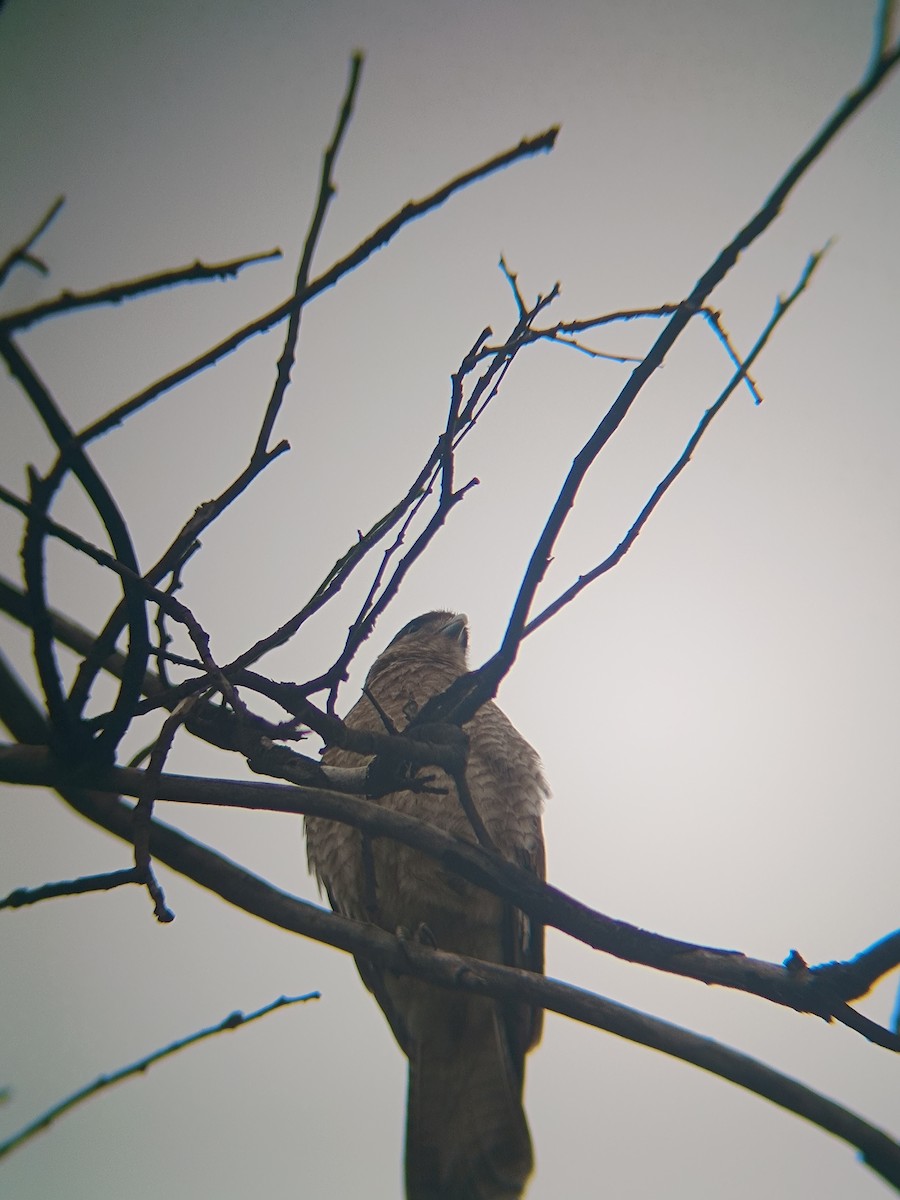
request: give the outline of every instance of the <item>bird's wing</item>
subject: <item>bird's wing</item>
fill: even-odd
[[[544,969],[544,926],[509,903],[503,909],[503,933],[504,961],[511,966],[542,974]],[[504,1020],[512,1058],[520,1073],[524,1074],[524,1059],[527,1052],[540,1041],[543,1022],[543,1009],[518,1002],[504,1004]],[[542,838],[533,854],[521,848],[516,854],[517,863],[542,880],[546,879],[546,869],[544,845]]]

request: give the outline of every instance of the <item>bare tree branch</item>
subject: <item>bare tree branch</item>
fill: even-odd
[[[258,1010],[245,1014],[236,1010],[218,1024],[196,1032],[107,1075],[102,1076],[55,1105],[13,1136],[0,1143],[0,1160],[22,1146],[79,1104],[134,1075],[142,1074],[157,1063],[192,1045],[223,1032],[236,1030],[281,1008],[322,998],[319,992],[311,992],[304,995],[290,997],[284,996]]]
[[[237,478],[218,496],[199,506],[158,561],[143,577],[145,587],[154,587],[168,574],[179,569],[196,544],[199,534],[216,520],[249,486],[261,471],[289,448],[289,443],[282,441],[260,458],[250,462]],[[80,710],[84,707],[94,680],[104,664],[115,651],[115,645],[126,623],[127,607],[123,599],[111,615],[95,643],[85,655],[70,693],[70,703]],[[174,698],[172,708],[181,696]]]
[[[237,673],[292,638],[307,620],[322,608],[339,590],[365,557],[399,524],[399,531],[385,553],[368,594],[350,630],[341,654],[325,673],[298,686],[307,695],[329,689],[329,711],[334,711],[335,687],[344,677],[347,667],[398,589],[403,577],[426,549],[451,510],[478,481],[472,480],[458,490],[446,487],[446,480],[452,481],[452,450],[471,430],[496,394],[499,384],[519,351],[534,340],[528,335],[533,320],[557,295],[556,287],[546,297],[538,297],[534,308],[520,319],[505,343],[495,348],[464,403],[462,397],[463,380],[482,363],[479,350],[490,331],[484,331],[451,380],[451,409],[446,428],[405,496],[340,558],[308,602],[286,622],[259,640],[222,669],[226,677],[237,678]],[[439,476],[443,485],[435,514],[383,586],[382,581],[390,560],[403,544],[410,525],[432,493]],[[201,676],[182,682],[165,695],[167,706],[212,684],[212,678]],[[92,670],[99,669],[99,660],[113,649],[105,629],[89,664]],[[138,708],[143,713],[160,704],[160,696]],[[80,677],[72,692],[79,690]],[[79,674],[88,671],[86,663]]]
[[[336,191],[332,176],[332,171],[351,117],[363,63],[362,55],[358,53],[351,57],[350,75],[332,139],[324,154],[318,197],[303,249],[297,274],[283,352],[277,367],[277,377],[252,456],[253,461],[264,455],[289,382],[294,360],[302,310],[305,300],[313,258],[329,205]]]
[[[397,938],[375,927],[318,909],[284,893],[155,820],[151,840],[154,856],[240,907],[283,929],[315,938],[401,974],[412,973],[438,986],[535,1004],[689,1062],[756,1093],[793,1112],[857,1147],[869,1167],[900,1188],[900,1146],[882,1131],[841,1106],[784,1075],[739,1052],[661,1020],[555,980],[526,971],[454,955]],[[110,795],[69,788],[62,797],[77,810],[110,831],[129,841],[130,809]]]
[[[868,72],[873,73],[889,58],[896,13],[896,5],[895,0],[878,0],[872,54]]]
[[[33,247],[59,213],[64,203],[64,197],[60,196],[53,204],[45,215],[25,241],[11,250],[0,263],[0,288],[4,284],[15,266],[20,264],[29,266],[43,275],[48,274],[48,268],[44,262],[31,253]]]
[[[563,608],[591,583],[617,565],[631,548],[652,513],[672,485],[690,461],[698,444],[714,419],[742,381],[748,379],[749,368],[762,351],[777,326],[796,300],[805,290],[816,268],[829,248],[827,244],[823,249],[811,255],[796,286],[787,298],[779,298],[772,316],[744,361],[738,363],[738,368],[715,402],[708,408],[679,458],[654,491],[620,543],[600,564],[581,576],[555,600],[526,624],[522,637],[528,636]]]
[[[198,260],[188,266],[172,269],[136,279],[116,283],[85,293],[65,291],[54,299],[42,302],[22,310],[16,310],[0,316],[0,332],[8,334],[31,327],[48,318],[91,307],[119,304],[123,301],[186,283],[235,278],[243,268],[281,258],[281,250],[273,250],[216,264],[205,264]]]
[[[0,354],[34,406],[50,435],[86,492],[107,532],[116,558],[129,570],[138,573],[137,559],[127,525],[111,494],[84,452],[50,394],[24,356],[9,337],[0,333]],[[113,717],[95,744],[96,752],[111,756],[133,715],[149,653],[149,633],[145,602],[141,589],[123,576],[123,591],[127,607],[130,634],[126,668],[113,710]],[[42,626],[35,629],[35,652],[47,701],[52,715],[56,734],[74,748],[79,745],[78,713],[73,713],[63,698],[51,642],[46,637]],[[30,600],[40,614],[46,614],[47,603],[44,591],[43,553],[44,532],[39,524],[29,523],[23,550]],[[42,480],[36,498],[40,509],[46,512],[52,497],[52,489]]]
[[[558,132],[558,127],[553,127],[534,137],[524,139],[516,146],[465,172],[421,200],[408,202],[353,250],[310,283],[302,296],[291,296],[269,312],[233,333],[206,352],[171,373],[82,430],[78,437],[83,445],[100,436],[161,395],[225,357],[250,338],[266,331],[287,318],[293,309],[334,286],[343,276],[355,269],[390,242],[402,228],[444,204],[451,196],[478,181],[521,160],[552,149]]]
[[[10,335],[13,330],[89,305],[114,303],[162,287],[237,270],[253,260],[183,269],[52,300],[0,319],[0,352],[57,444],[57,460],[46,479],[33,474],[30,501],[0,492],[28,521],[23,548],[25,593],[0,579],[0,607],[31,629],[47,717],[0,655],[0,715],[21,745],[0,748],[0,780],[55,788],[71,808],[134,846],[135,868],[12,892],[0,909],[137,882],[147,885],[161,920],[172,919],[153,869],[153,858],[272,925],[322,941],[395,973],[415,976],[438,986],[547,1008],[695,1064],[773,1101],[858,1147],[871,1167],[900,1189],[900,1145],[853,1113],[732,1049],[554,979],[440,951],[341,916],[289,895],[153,817],[157,801],[208,804],[315,815],[346,823],[368,838],[391,838],[436,859],[451,872],[595,948],[676,975],[742,991],[849,1028],[885,1048],[900,1052],[900,1031],[885,1029],[849,1006],[900,963],[900,930],[848,961],[809,966],[796,950],[781,965],[657,935],[597,912],[496,854],[465,784],[465,723],[496,690],[514,662],[522,640],[624,556],[733,390],[745,381],[758,403],[761,396],[747,373],[777,324],[805,287],[821,255],[813,255],[793,293],[779,305],[749,354],[742,360],[708,298],[746,249],[769,227],[806,171],[900,60],[900,46],[891,46],[894,4],[879,6],[872,57],[866,74],[681,303],[538,328],[537,317],[558,295],[558,285],[529,308],[505,259],[500,263],[517,308],[516,324],[506,341],[493,346],[485,329],[452,377],[447,420],[415,481],[398,503],[342,556],[300,611],[223,668],[213,659],[208,636],[196,616],[175,598],[180,571],[205,529],[288,444],[268,448],[292,372],[303,308],[390,241],[405,225],[439,206],[465,186],[554,144],[555,128],[487,161],[403,208],[317,278],[311,278],[315,252],[334,190],[334,166],[351,118],[363,60],[355,55],[331,140],[324,153],[317,197],[290,298],[76,433]],[[337,689],[353,657],[451,512],[476,480],[457,486],[456,450],[494,398],[521,350],[539,340],[556,341],[594,357],[626,360],[582,345],[585,331],[640,316],[661,319],[664,326],[576,457],[532,552],[499,649],[483,666],[425,705],[404,733],[361,734],[334,717]],[[89,442],[256,335],[287,319],[284,348],[248,467],[220,496],[199,508],[143,578],[124,520],[84,450]],[[707,319],[736,369],[727,387],[705,413],[680,458],[658,486],[616,550],[535,616],[531,616],[560,533],[588,472],[692,318]],[[247,669],[268,650],[284,643],[325,604],[378,545],[382,556],[343,648],[326,673],[299,685],[277,683]],[[46,536],[59,537],[120,575],[124,596],[97,639],[51,609],[45,581]],[[429,779],[416,769],[439,764],[452,778],[477,840],[463,840],[370,800],[402,787],[429,791]],[[172,739],[182,725],[212,743],[244,754],[253,770],[290,781],[291,786],[178,776],[163,772]],[[112,556],[50,519],[51,501],[70,469],[82,485],[109,533]],[[170,711],[152,745],[147,770],[107,766],[133,716],[157,708]],[[239,1014],[82,1090],[0,1147],[0,1158],[82,1099],[187,1044],[245,1020]],[[279,743],[306,736],[301,724],[371,759],[361,768],[329,769]],[[121,680],[113,711],[87,723],[81,718],[93,681],[105,669]],[[59,210],[59,201],[29,238],[0,262],[0,284],[18,262],[46,271],[30,249]],[[197,649],[198,662],[169,654],[165,613],[185,623]],[[275,725],[251,714],[237,688],[273,698],[293,719]],[[60,644],[77,645],[84,658],[69,697],[64,694],[56,657]],[[169,688],[165,662],[179,660],[194,676]],[[147,602],[158,605],[159,647],[150,646]],[[114,649],[126,624],[130,633],[127,656]],[[227,703],[211,704],[207,691],[221,691]],[[158,657],[160,674],[147,669],[151,653]],[[322,709],[308,698],[327,691]]]
[[[81,877],[77,879],[46,884],[35,888],[19,888],[0,899],[0,909],[25,907],[49,899],[78,895],[99,891],[107,891],[129,884],[142,882],[135,867],[116,871]]]
[[[790,194],[836,136],[900,61],[900,45],[878,56],[856,89],[843,101],[781,179],[756,213],[724,248],[670,318],[643,361],[635,369],[616,399],[576,456],[529,560],[500,648],[480,669],[457,681],[435,709],[464,724],[488,698],[492,698],[517,657],[535,597],[551,561],[555,544],[588,471],[623,421],[643,387],[659,367],[693,316],[702,310],[710,294],[735,265],[739,257],[775,220]]]
[[[373,926],[367,926],[321,910],[289,896],[154,819],[151,824],[151,849],[157,858],[228,900],[272,923],[364,957],[400,973],[411,972],[434,983],[487,995],[524,999],[694,1063],[770,1099],[857,1146],[872,1169],[900,1187],[900,1147],[882,1132],[833,1102],[741,1054],[673,1026],[572,987],[527,972],[463,958],[397,939]],[[64,785],[59,794],[77,811],[121,838],[131,841],[132,810],[112,795]],[[32,742],[45,723],[24,692],[11,727],[15,737]],[[0,694],[9,686],[0,669]],[[473,845],[469,852],[486,853]]]
[[[537,879],[533,874],[473,843],[462,842],[417,819],[364,800],[304,784],[291,786],[163,774],[154,783],[157,800],[313,815],[344,822],[373,837],[390,837],[437,859],[448,870],[502,897],[544,925],[555,927],[595,949],[671,974],[750,993],[782,1006],[828,1019],[844,1020],[843,1005],[868,991],[876,977],[872,973],[877,963],[879,978],[900,965],[900,934],[889,936],[861,958],[866,967],[853,969],[853,962],[809,967],[796,955],[784,965],[752,959],[738,951],[706,947],[656,934],[597,912],[559,889]],[[0,747],[0,780],[50,787],[62,792],[69,776],[43,748],[29,747]],[[110,793],[140,796],[146,773],[128,768],[106,768],[83,776],[85,785]],[[875,1040],[887,1048],[900,1052],[900,1038],[876,1026]],[[282,756],[272,771],[290,778],[289,760]],[[253,759],[251,767],[271,767]]]

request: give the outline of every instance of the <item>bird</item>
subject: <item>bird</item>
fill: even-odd
[[[514,1200],[522,1196],[533,1167],[532,1143],[522,1101],[526,1053],[540,1040],[543,1010],[521,1002],[503,1001],[442,989],[408,975],[398,975],[357,957],[358,973],[377,1000],[408,1063],[405,1169],[406,1200]],[[471,884],[426,855],[385,837],[371,838],[345,824],[308,816],[305,823],[309,866],[335,912],[451,952],[543,973],[544,927],[500,898]],[[469,745],[465,778],[471,798],[496,852],[544,880],[546,872],[541,810],[548,792],[539,756],[491,700],[463,726]],[[373,732],[401,732],[429,700],[467,672],[468,618],[448,611],[432,611],[407,623],[372,664],[362,696],[344,719],[348,728]],[[451,778],[438,768],[428,766],[427,789],[395,791],[374,800],[384,807],[420,818],[467,842],[478,840]],[[328,746],[322,763],[343,767],[362,765],[371,760],[348,750]]]

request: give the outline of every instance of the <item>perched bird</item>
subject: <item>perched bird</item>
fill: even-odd
[[[499,1001],[441,989],[409,976],[394,974],[358,958],[358,971],[382,1008],[409,1065],[405,1167],[407,1200],[513,1200],[521,1195],[534,1163],[522,1102],[525,1054],[539,1041],[543,1012],[525,1004]],[[440,949],[537,971],[543,970],[543,928],[507,903],[441,867],[437,861],[388,838],[369,839],[348,826],[318,818],[306,818],[309,863],[335,911],[409,937],[425,937]],[[474,805],[498,853],[545,878],[541,811],[547,790],[538,756],[494,703],[488,702],[464,728],[470,740],[466,780]],[[375,732],[402,731],[426,702],[466,672],[467,617],[440,611],[419,616],[400,631],[370,669],[364,694],[345,719],[348,727]],[[429,791],[394,791],[376,803],[420,818],[461,839],[477,840],[451,778],[438,768],[427,767]],[[368,760],[348,751],[330,747],[322,758],[326,764],[357,767]]]

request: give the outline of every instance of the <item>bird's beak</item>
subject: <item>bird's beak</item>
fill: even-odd
[[[465,642],[467,634],[467,625],[468,619],[466,614],[458,614],[453,617],[441,627],[440,632],[442,635]]]

